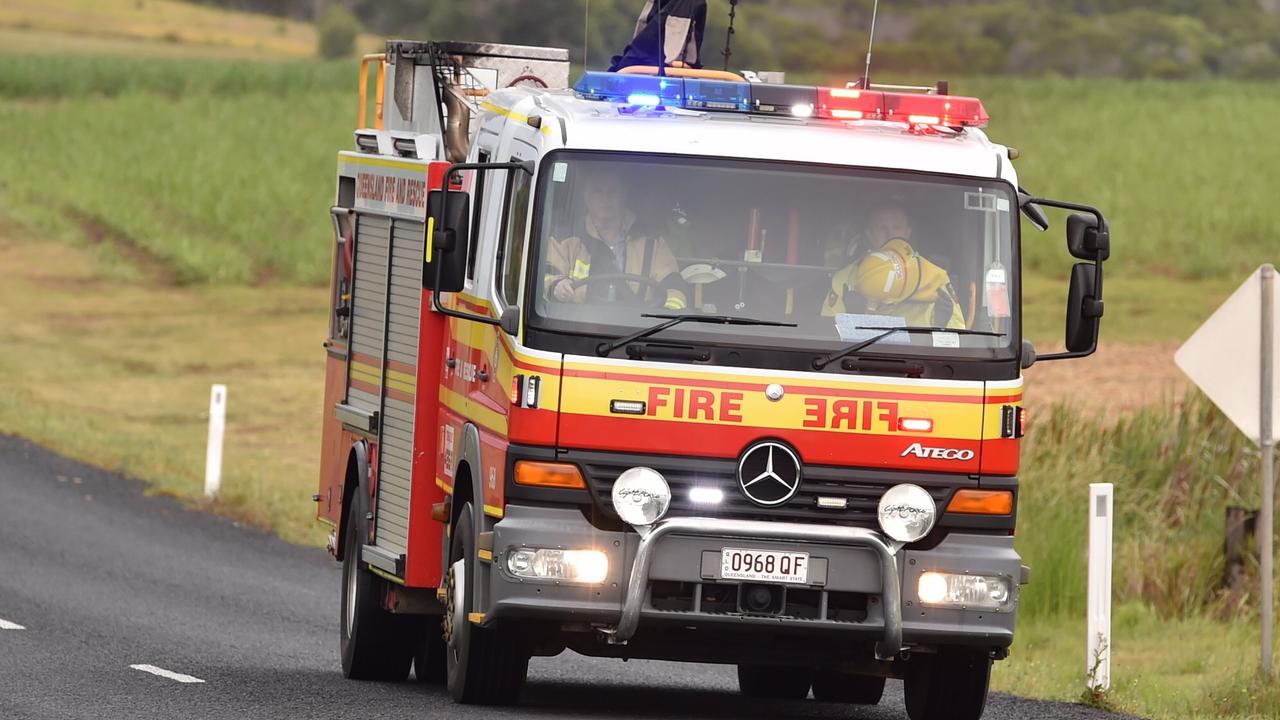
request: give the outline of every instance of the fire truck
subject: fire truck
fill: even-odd
[[[993,662],[1007,657],[1026,568],[1014,548],[1020,441],[1025,424],[1022,372],[1033,363],[1087,356],[1096,349],[1102,306],[1102,266],[1110,251],[1108,222],[1097,208],[1033,196],[1018,184],[1014,149],[988,140],[983,102],[937,87],[805,86],[760,81],[763,74],[639,67],[616,73],[588,71],[570,85],[568,51],[507,45],[394,41],[363,65],[353,147],[339,152],[318,517],[331,526],[328,550],[342,563],[340,665],[350,679],[441,681],[459,703],[516,703],[532,657],[574,652],[599,658],[641,658],[735,665],[744,695],[868,704],[879,702],[887,678],[901,678],[910,718],[980,718]],[[1021,336],[1021,219],[1044,231],[1049,207],[1065,210],[1066,251],[1077,260],[1069,276],[1064,351],[1041,355]]]

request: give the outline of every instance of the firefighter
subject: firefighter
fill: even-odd
[[[613,58],[610,71],[615,72],[629,66],[659,66],[659,31],[661,27],[662,43],[665,49],[663,60],[665,65],[701,68],[700,50],[705,32],[707,8],[706,0],[647,0],[637,21],[633,38],[621,54]]]
[[[592,300],[660,305],[670,310],[686,310],[688,302],[678,263],[667,242],[657,232],[644,232],[625,201],[625,187],[619,175],[610,171],[598,171],[587,176],[583,195],[585,214],[576,224],[572,235],[562,240],[551,238],[548,244],[547,269],[544,279],[544,290],[548,298],[563,302],[581,303]],[[592,282],[591,277],[625,275],[647,277],[652,283],[617,278]]]
[[[892,203],[878,208],[871,213],[865,232],[871,251],[850,263],[833,275],[830,292],[822,308],[824,317],[843,313],[865,313],[903,317],[907,326],[965,328],[964,316],[946,270],[918,254],[910,244],[912,231],[908,215],[900,204]]]

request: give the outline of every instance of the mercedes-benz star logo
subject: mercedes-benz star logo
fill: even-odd
[[[802,480],[801,465],[798,457],[788,446],[772,441],[762,441],[748,448],[741,457],[738,468],[739,485],[744,495],[758,505],[769,507],[780,505],[791,499],[798,491]]]

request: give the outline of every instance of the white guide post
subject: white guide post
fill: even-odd
[[[1086,685],[1089,690],[1099,692],[1109,689],[1110,683],[1111,634],[1113,485],[1108,483],[1090,483],[1087,606]]]
[[[205,482],[204,494],[208,499],[217,496],[220,488],[227,394],[226,385],[214,384],[211,390],[208,439],[206,459]]]
[[[1273,594],[1274,582],[1273,565],[1275,482],[1273,463],[1275,440],[1273,423],[1275,395],[1275,348],[1276,320],[1274,316],[1276,305],[1275,293],[1276,273],[1274,266],[1267,264],[1261,267],[1261,320],[1260,432],[1262,501],[1259,537],[1260,541],[1261,605],[1261,662],[1264,673],[1272,673]]]

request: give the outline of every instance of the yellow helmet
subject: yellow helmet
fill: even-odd
[[[912,296],[920,289],[922,268],[914,251],[904,239],[893,239],[878,250],[867,255],[859,264],[854,277],[854,287],[861,295],[874,302],[889,304],[901,302]]]

